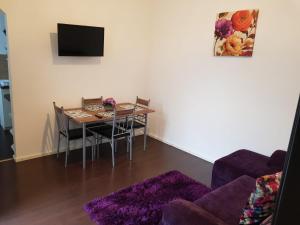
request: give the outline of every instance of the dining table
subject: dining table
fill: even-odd
[[[107,123],[113,121],[113,115],[114,111],[110,110],[107,110],[104,106],[100,105],[91,105],[84,108],[80,107],[81,108],[70,108],[64,109],[64,114],[71,120],[82,127],[82,166],[84,170],[86,167],[86,128],[88,124],[92,124],[96,123],[107,122]],[[155,110],[145,107],[140,106],[136,106],[136,104],[132,103],[119,103],[115,105],[115,110],[120,111],[118,110],[123,110],[134,109],[133,115],[147,115],[151,113],[155,112]]]

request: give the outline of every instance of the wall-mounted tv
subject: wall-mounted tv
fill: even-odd
[[[103,56],[104,50],[104,27],[96,27],[76,25],[57,23],[58,43],[58,56],[90,56],[92,57],[97,56]]]

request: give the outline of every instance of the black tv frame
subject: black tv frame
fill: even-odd
[[[81,57],[100,57],[104,56],[104,48],[105,28],[103,27],[89,26],[83,25],[69,24],[61,23],[57,23],[57,32],[58,52],[58,56],[62,56]],[[81,48],[81,51],[68,49],[68,51],[64,51],[62,48],[62,43],[66,42],[66,39],[63,39],[61,35],[62,30],[63,28],[68,30],[73,29],[77,34],[79,30],[87,32],[87,31],[91,32],[91,31],[95,32],[96,30],[99,34],[100,40],[99,38],[99,43],[102,43],[97,47],[99,47],[98,51],[91,51],[82,50]],[[69,40],[74,39],[69,37],[68,41]],[[76,38],[79,40],[81,39]]]
[[[281,185],[278,196],[275,211],[273,217],[272,225],[295,225],[300,224],[300,218],[299,220],[300,212],[300,163],[300,98],[299,96],[298,104],[294,121],[292,132],[290,138],[287,155],[285,161],[281,183]]]

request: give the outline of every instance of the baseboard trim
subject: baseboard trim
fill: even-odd
[[[33,159],[37,158],[44,157],[57,154],[57,150],[55,149],[52,150],[54,151],[44,152],[39,153],[23,156],[19,157],[15,157],[14,155],[14,158],[15,162],[20,162]],[[82,148],[82,145],[81,147],[75,146],[75,148],[71,148],[70,151],[70,152]],[[59,153],[63,153],[67,150],[65,149],[60,149]],[[86,147],[90,147],[91,146],[87,144]],[[104,141],[103,143],[105,143]]]
[[[14,158],[7,158],[9,159],[0,160],[0,164],[1,163],[14,160]]]
[[[42,157],[49,156],[57,153],[55,152],[48,152],[44,153],[44,152],[42,153],[38,153],[25,156],[17,157],[14,156],[15,163],[16,161],[17,163],[20,162],[29,160]],[[62,152],[64,152],[63,150]]]
[[[41,152],[29,155],[14,157],[15,162],[20,162],[37,158],[44,157],[52,155],[57,154],[57,150],[56,147],[49,151],[47,151]],[[81,142],[76,143],[74,145],[70,145],[70,151],[77,150],[82,148],[82,144],[77,144]],[[64,153],[66,151],[66,147],[62,146],[59,152],[60,153]],[[86,147],[90,147],[91,145],[88,141],[86,144]],[[103,142],[104,143],[106,143],[108,141],[104,139]]]
[[[16,162],[20,162],[37,158],[44,157],[56,154],[56,149],[51,150],[53,151],[47,152],[42,152],[34,154],[23,156],[17,157],[13,156],[14,161]],[[70,151],[77,150],[83,147],[81,146],[77,146],[77,145],[70,149]],[[136,132],[136,136],[139,136],[143,134],[142,132]],[[61,154],[67,150],[62,148],[60,151]],[[105,143],[110,142],[104,138],[103,143]],[[87,143],[86,147],[90,147],[90,144]]]
[[[179,150],[187,153],[197,157],[211,163],[214,163],[215,160],[210,159],[204,156],[194,152],[190,150],[176,144],[172,142],[166,140],[152,133],[149,133],[148,136],[159,141],[171,146]]]
[[[148,136],[159,141],[171,146],[179,150],[187,153],[197,157],[211,163],[214,163],[214,160],[212,160],[204,156],[189,150],[172,142],[166,140],[152,133],[148,133]],[[56,151],[54,150],[51,152],[43,152],[29,155],[17,157],[13,156],[14,161],[16,162],[20,162],[37,158],[48,156],[55,154],[56,154]],[[136,136],[142,135],[141,134],[143,133],[138,133],[137,131]],[[60,153],[65,152],[65,148],[60,151]],[[75,150],[77,149],[72,149],[69,151]]]

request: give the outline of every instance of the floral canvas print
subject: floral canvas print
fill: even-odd
[[[256,30],[257,26],[257,22],[259,10],[239,10],[241,11],[219,13],[215,25],[215,33],[214,56],[252,56],[253,52]]]

